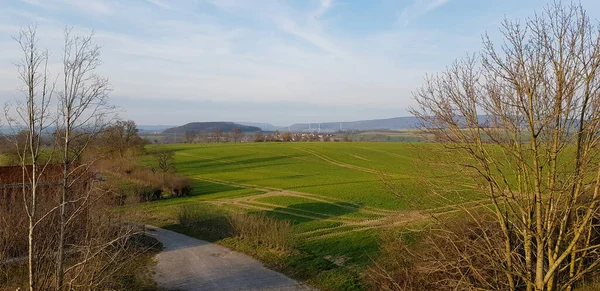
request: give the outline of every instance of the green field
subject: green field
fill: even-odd
[[[356,133],[335,133],[334,137],[338,139],[342,139],[346,137],[356,142],[424,142],[431,141],[433,137],[421,131],[417,130],[392,130],[388,131],[364,131]]]
[[[300,254],[289,259],[285,270],[291,275],[324,289],[338,290],[361,288],[356,281],[362,269],[378,251],[377,239],[380,232],[402,230],[404,226],[417,224],[427,219],[426,212],[440,213],[449,210],[448,205],[479,199],[457,176],[435,177],[432,170],[436,165],[429,162],[449,157],[438,156],[438,146],[430,144],[386,143],[240,143],[236,144],[170,145],[166,147],[175,151],[176,170],[192,179],[194,190],[190,197],[169,199],[135,206],[133,213],[142,213],[144,222],[178,230],[177,214],[182,205],[199,204],[210,204],[217,208],[236,209],[252,213],[262,213],[292,222],[297,244]],[[400,191],[400,196],[386,190],[381,180],[381,171],[385,171]],[[424,180],[433,181],[439,186],[451,188],[443,197],[432,194],[432,189],[425,184]],[[342,265],[330,263],[331,258],[345,258]]]

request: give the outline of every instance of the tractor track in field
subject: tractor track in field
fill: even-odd
[[[313,194],[257,185],[219,180],[217,179],[196,177],[196,179],[208,182],[241,188],[258,190],[264,192],[260,194],[235,198],[220,199],[210,202],[217,205],[228,205],[251,210],[266,211],[313,220],[340,223],[339,225],[301,232],[296,235],[310,241],[325,238],[366,230],[405,226],[416,223],[429,221],[437,217],[458,212],[464,208],[470,208],[479,207],[489,204],[489,199],[483,199],[464,202],[452,205],[447,205],[420,210],[400,211],[395,211],[371,207],[366,207],[356,204]],[[326,203],[349,210],[356,214],[375,215],[375,217],[369,218],[331,214],[260,201],[258,199],[279,196],[286,196],[302,198],[317,202]]]
[[[350,156],[357,159],[361,159],[360,160],[372,162],[372,161],[366,158],[356,155],[352,154],[347,154]]]
[[[483,207],[489,204],[490,199],[483,199],[481,200],[471,201],[456,205],[436,208],[426,209],[418,211],[403,211],[389,216],[374,220],[368,220],[363,223],[358,224],[344,223],[343,225],[332,227],[319,229],[302,233],[301,235],[308,235],[307,240],[312,240],[334,236],[341,235],[352,232],[362,231],[370,229],[375,229],[406,226],[411,224],[425,222],[435,219],[441,216],[448,215],[462,211],[465,207],[471,209],[479,207]],[[343,229],[347,226],[364,225],[361,227],[350,229]],[[442,208],[451,208],[450,210],[440,211],[438,210]],[[327,233],[321,234],[318,233],[322,230]],[[479,204],[485,201],[489,203]],[[339,231],[335,231],[335,229],[342,229]]]
[[[411,157],[407,156],[391,152],[379,149],[374,149],[366,147],[356,147],[362,149],[363,149],[374,152],[381,153],[391,156],[400,158],[405,159],[414,159]]]
[[[376,174],[379,172],[376,170],[362,167],[354,165],[343,163],[335,160],[326,156],[307,149],[306,149],[295,147],[292,148],[308,153],[325,161],[331,164],[341,167],[364,172],[372,174]]]
[[[290,211],[283,210],[270,208],[269,207],[261,206],[241,201],[219,201],[217,202],[212,202],[215,204],[227,204],[243,208],[267,211],[294,216],[314,220],[321,220],[325,221],[330,220],[327,218],[320,217],[314,216],[301,214]]]
[[[241,188],[252,189],[264,192],[266,193],[251,196],[256,199],[261,198],[275,196],[289,196],[308,199],[320,202],[332,204],[339,207],[354,211],[361,210],[367,213],[378,215],[388,215],[396,212],[396,211],[378,208],[367,206],[363,206],[358,204],[332,198],[309,193],[295,191],[277,188],[260,186],[251,184],[231,182],[216,179],[195,177],[196,179],[213,183]],[[235,198],[238,199],[249,198],[247,197]]]
[[[308,162],[312,161],[309,159],[297,156],[293,156],[293,155],[277,153],[275,154],[268,152],[258,150],[254,149],[249,149],[248,148],[244,149],[246,151],[264,154],[265,153],[267,153],[278,157],[282,157],[291,158]]]
[[[339,215],[333,214],[327,214],[319,212],[303,209],[287,206],[280,205],[276,204],[257,201],[247,197],[243,197],[246,199],[237,199],[228,201],[228,202],[248,203],[255,205],[267,207],[273,207],[271,211],[276,211],[282,208],[297,212],[305,213],[305,215],[312,215],[316,217],[321,217],[320,220],[328,219],[337,221],[342,222],[341,220],[334,218]],[[347,220],[350,221],[360,221],[364,220],[357,217],[348,217]],[[276,195],[281,193],[277,192]]]
[[[307,219],[331,222],[342,224],[332,227],[326,227],[304,232],[297,234],[308,239],[316,239],[371,229],[400,226],[429,220],[436,216],[440,216],[454,213],[465,207],[477,207],[479,203],[483,202],[489,199],[462,202],[458,204],[441,206],[422,210],[400,211],[395,211],[366,206],[313,194],[251,184],[227,181],[202,177],[196,177],[196,179],[218,184],[261,191],[265,193],[255,195],[214,201],[215,204],[226,204],[242,208],[273,212]],[[338,215],[302,209],[257,200],[259,199],[278,196],[296,197],[333,205],[360,214],[376,215],[372,219],[366,218]],[[339,167],[363,172],[371,174],[378,174],[377,170],[341,162],[312,150],[299,147],[292,148],[306,153],[318,158],[323,161]],[[386,151],[363,148],[368,150],[406,159],[410,157]],[[224,163],[235,163],[235,161],[216,159],[187,154],[188,155],[211,161],[220,161]],[[307,162],[308,159],[291,155],[275,154],[278,156],[299,159]],[[353,155],[349,155],[363,160],[369,159]]]
[[[196,158],[203,160],[212,161],[223,163],[226,164],[234,164],[237,162],[236,161],[225,159],[213,157],[207,157],[195,154],[180,152],[181,153],[177,153],[177,155]]]

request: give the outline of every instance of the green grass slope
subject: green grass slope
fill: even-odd
[[[193,179],[194,189],[192,195],[183,198],[169,199],[124,208],[134,219],[194,235],[198,235],[178,226],[177,215],[182,206],[195,204],[210,205],[209,209],[234,209],[252,213],[259,213],[292,222],[298,253],[270,265],[323,290],[351,290],[363,288],[359,279],[361,271],[371,262],[370,257],[378,253],[378,237],[381,231],[392,231],[427,219],[423,211],[440,213],[448,210],[446,206],[478,198],[455,176],[431,177],[435,165],[429,162],[449,158],[436,153],[437,145],[396,143],[239,143],[241,144],[173,145],[167,146],[174,151],[177,171]],[[423,183],[423,178],[434,179],[438,185],[453,189],[442,198],[431,194],[432,190]],[[380,171],[385,171],[394,182],[401,193],[397,196],[386,190],[380,178]],[[255,255],[264,261],[270,260],[225,238],[215,242]]]

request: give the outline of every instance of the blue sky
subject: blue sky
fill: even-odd
[[[51,51],[51,71],[58,75],[63,30],[66,25],[73,26],[78,33],[87,34],[94,30],[97,42],[102,45],[103,64],[98,73],[109,78],[113,88],[111,101],[125,110],[121,117],[134,120],[140,124],[180,124],[193,121],[243,121],[266,122],[282,125],[300,122],[339,121],[407,116],[407,108],[412,104],[411,92],[421,84],[425,74],[438,72],[458,57],[481,49],[481,35],[486,32],[499,41],[498,27],[504,17],[523,19],[542,9],[549,1],[515,0],[301,0],[295,1],[223,0],[0,0],[0,103],[19,98],[16,70],[13,64],[20,56],[17,45],[11,38],[21,26],[33,22],[38,23],[42,44]],[[600,1],[586,0],[581,2],[595,20],[600,16]]]

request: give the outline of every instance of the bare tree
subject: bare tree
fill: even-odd
[[[292,135],[291,133],[286,131],[287,132],[283,132],[280,137],[281,137],[281,140],[287,142],[292,141]]]
[[[109,154],[117,155],[121,159],[125,158],[130,154],[134,154],[141,151],[145,143],[144,139],[139,136],[136,123],[132,120],[119,120],[105,128],[102,132],[101,137],[102,146],[107,150]]]
[[[163,148],[157,148],[159,149],[155,149],[153,153],[156,158],[158,168],[162,171],[160,172],[166,173],[170,172],[174,170],[174,152]]]
[[[215,129],[214,133],[215,139],[217,143],[220,143],[222,138],[223,134],[222,130],[220,128],[216,128],[218,129]]]
[[[166,174],[175,170],[174,159],[174,152],[170,150],[163,148],[154,149],[152,154],[155,156],[158,168],[161,172],[162,176],[163,186],[165,186],[166,182]]]
[[[8,124],[13,130],[11,141],[16,150],[22,170],[22,196],[28,223],[27,230],[28,249],[27,250],[28,280],[29,290],[43,289],[42,284],[38,279],[47,274],[39,274],[43,270],[38,266],[45,254],[42,242],[39,238],[38,231],[47,216],[51,212],[46,209],[40,209],[39,203],[42,178],[45,169],[48,163],[48,159],[42,159],[42,141],[43,135],[48,133],[48,129],[52,122],[53,117],[50,113],[51,100],[54,92],[54,83],[50,78],[47,68],[48,60],[48,52],[39,48],[37,33],[37,26],[31,25],[21,29],[18,36],[13,37],[20,47],[23,54],[22,61],[16,64],[18,70],[19,78],[23,85],[22,91],[25,96],[25,102],[17,101],[13,112],[13,107],[9,105],[5,108],[5,117]]]
[[[253,138],[255,142],[260,142],[264,141],[264,137],[261,131],[256,131],[255,133],[254,131]]]
[[[97,137],[110,123],[114,117],[115,107],[109,104],[108,99],[110,87],[107,79],[96,75],[95,71],[101,63],[100,54],[100,47],[93,42],[93,35],[83,37],[72,35],[71,29],[67,28],[64,35],[65,39],[63,54],[63,88],[59,95],[58,101],[57,127],[61,133],[58,146],[62,151],[62,163],[63,171],[62,190],[60,200],[60,217],[57,250],[56,290],[64,289],[65,265],[65,243],[69,225],[76,219],[88,205],[91,193],[89,189],[74,187],[83,179],[90,179],[87,175],[94,160],[82,163],[81,158],[83,154]],[[137,133],[134,124],[125,123],[128,141],[132,135]],[[68,212],[67,208],[75,208]]]
[[[584,9],[579,5],[564,5],[557,3],[547,7],[544,12],[522,22],[505,20],[501,30],[504,36],[504,43],[498,47],[488,36],[484,37],[484,48],[480,55],[469,56],[452,64],[445,72],[426,78],[424,86],[414,93],[417,105],[411,112],[421,118],[423,127],[440,138],[446,150],[462,154],[463,161],[456,161],[455,166],[464,165],[463,174],[471,176],[490,200],[488,207],[492,212],[501,234],[483,231],[478,234],[485,243],[480,245],[480,254],[485,254],[490,265],[506,279],[492,287],[479,281],[464,282],[466,277],[458,278],[455,286],[469,286],[476,289],[528,290],[571,290],[588,275],[597,271],[600,264],[600,165],[598,161],[600,130],[600,27],[589,20]],[[464,270],[464,265],[455,268]],[[474,210],[465,209],[471,214]]]
[[[239,128],[235,128],[233,129],[232,130],[231,135],[233,142],[238,143],[236,142],[240,142],[244,134]]]
[[[197,134],[193,131],[186,131],[185,134],[185,142],[188,143],[193,143],[196,138],[197,138]]]

